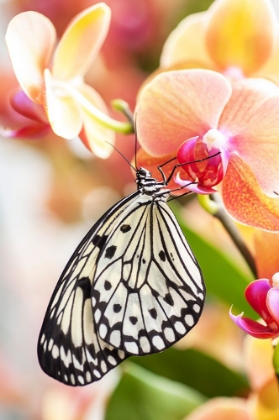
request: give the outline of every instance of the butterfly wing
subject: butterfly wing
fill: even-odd
[[[96,261],[114,227],[115,222],[128,206],[137,199],[138,193],[134,193],[111,208],[92,228],[77,248],[64,270],[52,295],[39,336],[38,347],[38,356],[41,367],[50,376],[60,381],[73,386],[84,385],[99,379],[114,367],[128,357],[122,350],[116,349],[109,344],[102,341],[96,332],[93,319],[91,299],[91,290],[96,268]]]
[[[153,200],[150,196],[142,195],[119,220],[99,256],[94,282],[92,286],[92,298],[93,312],[96,328],[101,339],[116,348],[120,349],[129,354],[141,355],[159,352],[170,346],[180,339],[197,323],[202,311],[205,295],[205,289],[201,272],[197,263],[172,212],[164,200]]]

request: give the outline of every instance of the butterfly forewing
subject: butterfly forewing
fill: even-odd
[[[205,291],[201,272],[193,255],[173,214],[163,198],[154,200],[149,195],[138,206],[116,226],[98,259],[98,264],[92,289],[93,303],[93,310],[96,327],[101,338],[109,344],[130,354],[140,355],[158,352],[168,347],[185,335],[197,322],[200,316],[204,301]],[[124,219],[126,225],[134,228],[123,232],[121,228]],[[107,258],[107,249],[114,250]]]
[[[64,270],[52,295],[41,330],[38,343],[38,356],[41,367],[47,374],[62,382],[72,385],[84,385],[99,379],[111,369],[128,357],[125,353],[113,347],[101,340],[95,329],[92,310],[91,290],[95,271],[97,266],[96,261],[110,234],[114,229],[114,223],[122,212],[137,199],[137,192],[128,197],[108,211],[92,228],[77,248]]]

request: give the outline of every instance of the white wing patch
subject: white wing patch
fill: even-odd
[[[149,173],[138,170],[138,191],[113,206],[91,229],[76,250],[62,274],[51,298],[42,327],[38,343],[38,356],[41,367],[49,375],[66,384],[74,386],[82,386],[100,379],[110,370],[132,355],[143,355],[159,352],[174,344],[196,325],[201,314],[205,295],[205,289],[200,269],[173,214],[165,202],[170,190],[162,190],[163,183],[158,183]]]

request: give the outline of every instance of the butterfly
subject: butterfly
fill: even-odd
[[[166,179],[162,169],[163,181],[155,180],[149,171],[141,167],[136,170],[137,191],[118,202],[97,221],[78,246],[65,268],[56,286],[49,303],[38,340],[38,358],[43,371],[56,380],[72,386],[82,386],[101,379],[104,375],[131,355],[141,356],[160,352],[177,342],[195,326],[202,312],[205,296],[205,287],[201,271],[173,213],[167,204],[171,191],[167,186],[170,178]]]

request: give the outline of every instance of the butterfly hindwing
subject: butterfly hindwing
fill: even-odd
[[[124,214],[110,236],[98,259],[98,263],[92,288],[92,300],[94,317],[97,330],[102,340],[128,354],[141,355],[162,351],[183,337],[197,322],[200,316],[203,306],[205,290],[201,272],[195,259],[173,214],[163,199],[154,201],[151,197],[145,196],[136,208],[128,209],[131,214]]]

